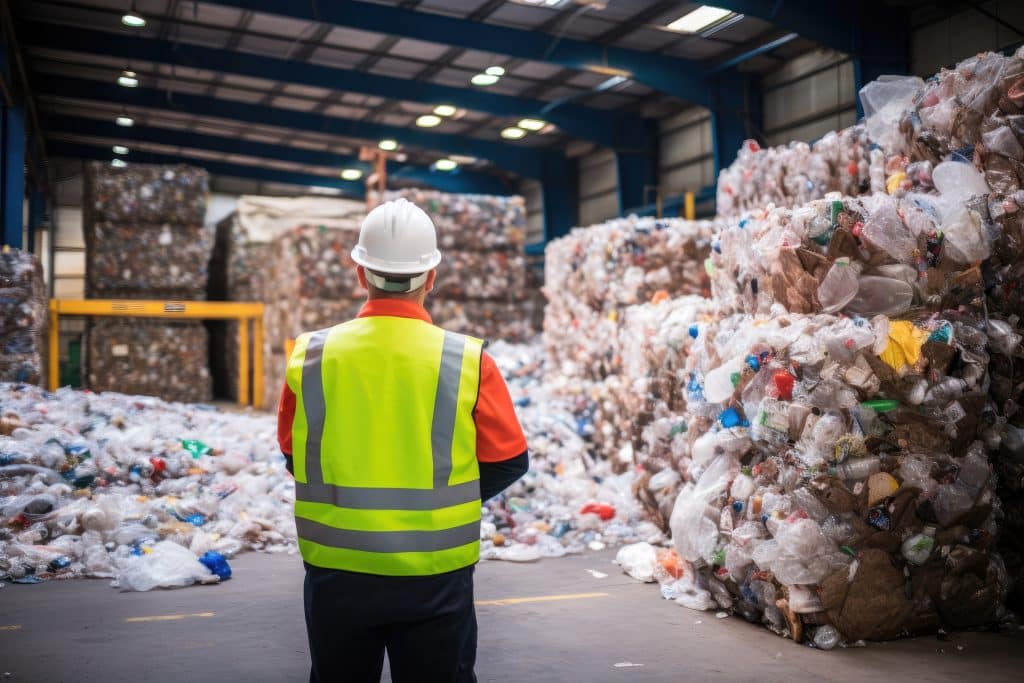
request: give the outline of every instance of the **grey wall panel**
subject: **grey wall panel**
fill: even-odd
[[[579,216],[580,225],[586,226],[602,222],[619,215],[619,206],[617,194],[616,193],[599,195],[593,198],[581,200]]]
[[[526,180],[520,183],[519,191],[524,198],[527,215],[527,232],[525,242],[527,244],[543,241],[544,220],[542,186],[538,181]]]
[[[965,10],[939,22],[924,26],[914,31],[911,37],[911,66],[913,73],[923,77],[927,77],[976,53],[986,51],[1000,51],[1021,42],[1024,36],[972,9]],[[981,4],[982,8],[1014,26],[1024,26],[1024,3],[1019,0],[992,0]]]
[[[662,169],[671,168],[711,153],[711,123],[709,117],[705,119],[674,131],[663,133],[660,140],[660,154],[659,161]]]
[[[617,190],[617,163],[613,152],[609,150],[599,150],[581,158],[579,163],[580,183],[580,197],[587,197],[611,190]]]
[[[661,184],[664,199],[673,197],[688,191],[697,191],[706,186],[713,185],[716,181],[714,173],[714,164],[713,159],[706,159],[685,165],[663,173]]]

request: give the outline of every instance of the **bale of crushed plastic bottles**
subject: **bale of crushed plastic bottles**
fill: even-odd
[[[169,401],[204,402],[213,399],[208,359],[209,348],[207,332],[201,321],[176,321],[122,318],[97,318],[90,321],[86,335],[86,370],[88,387],[95,392],[110,391],[159,397]]]
[[[35,255],[16,249],[5,249],[0,252],[0,382],[23,382],[31,384],[41,384],[45,378],[46,366],[46,348],[48,323],[47,292],[43,279],[42,265]]]

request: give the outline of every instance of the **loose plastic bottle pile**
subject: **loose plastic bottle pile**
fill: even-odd
[[[202,557],[225,574],[216,557],[229,558],[242,551],[294,552],[293,486],[276,442],[275,420],[270,416],[222,412],[206,406],[169,403],[154,398],[113,393],[96,394],[63,388],[52,395],[34,386],[2,384],[0,392],[0,517],[0,579],[23,583],[82,576],[115,578],[124,591],[217,581],[219,575],[204,566]]]
[[[2,384],[0,394],[0,579],[23,583],[74,577],[112,577],[124,591],[214,582],[231,574],[224,561],[247,549],[281,554],[297,551],[293,516],[294,486],[276,442],[276,419],[267,413],[245,414],[116,393],[99,394],[63,389],[51,394],[29,385]],[[531,447],[530,473],[504,495],[485,503],[481,545],[484,558],[524,562],[628,542],[662,540],[664,535],[645,516],[632,495],[633,473],[613,474],[610,463],[589,456],[569,402],[548,394],[540,382],[540,345],[513,345],[500,342],[488,348],[508,381]]]
[[[44,376],[48,319],[46,290],[41,263],[37,257],[21,250],[4,248],[0,253],[0,381],[40,384]]]
[[[134,164],[119,169],[96,161],[86,166],[83,216],[86,247],[86,291],[89,298],[122,299],[205,299],[213,233],[203,225],[209,176],[205,170],[186,166],[155,166]],[[90,319],[86,336],[86,371],[90,386],[97,391],[119,390],[185,401],[204,401],[212,398],[206,330],[200,322],[161,321],[132,318],[104,319]]]

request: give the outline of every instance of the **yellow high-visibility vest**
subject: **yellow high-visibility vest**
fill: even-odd
[[[295,514],[302,559],[315,566],[382,575],[407,576],[441,574],[478,562],[481,509],[474,411],[479,388],[483,341],[446,331],[421,320],[375,315],[300,336],[288,361],[287,382],[297,399],[291,437],[296,491]]]

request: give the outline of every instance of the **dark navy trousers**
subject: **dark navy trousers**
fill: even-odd
[[[379,683],[386,651],[393,683],[475,683],[474,667],[476,654],[477,628],[473,594],[474,566],[441,575],[421,577],[395,577],[371,575],[316,567],[307,564],[304,591],[305,612],[312,664],[310,683]]]

